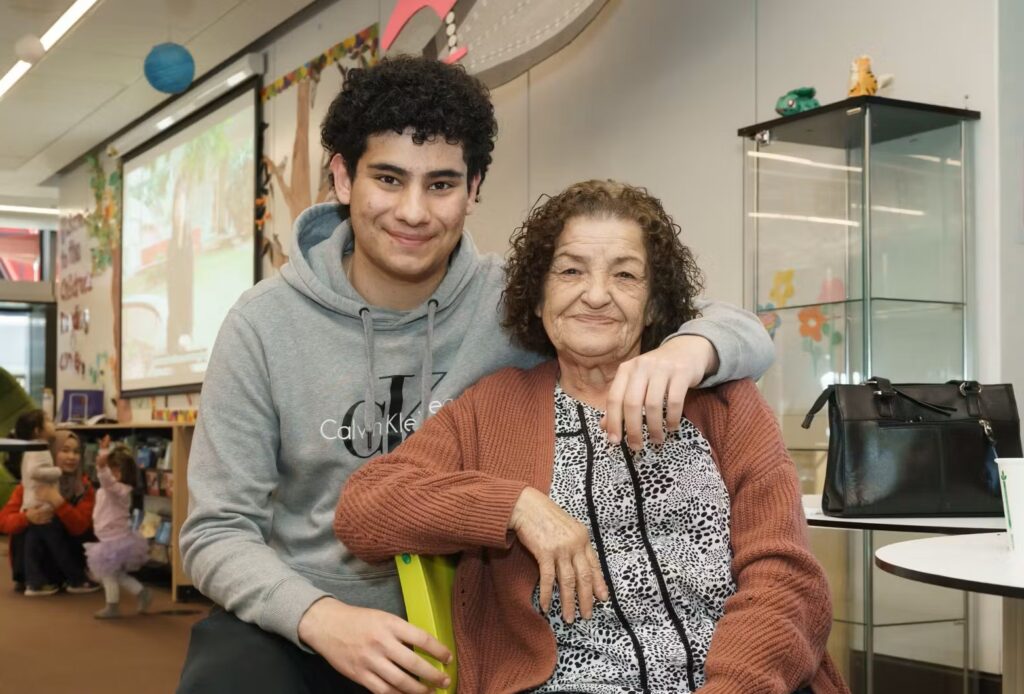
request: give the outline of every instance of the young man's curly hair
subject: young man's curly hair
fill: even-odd
[[[355,176],[358,161],[365,152],[369,136],[390,131],[400,134],[412,127],[414,143],[420,144],[435,137],[443,137],[447,143],[461,145],[468,171],[467,186],[479,174],[481,183],[491,162],[497,130],[497,124],[487,88],[477,79],[467,74],[461,65],[447,65],[437,60],[410,56],[388,57],[370,68],[357,68],[349,71],[342,89],[332,102],[321,128],[322,145],[332,155],[341,154],[350,178]]]
[[[657,347],[683,323],[700,315],[693,302],[703,287],[703,279],[692,253],[679,239],[680,228],[664,210],[659,200],[642,188],[611,181],[591,180],[574,184],[556,196],[538,201],[522,226],[515,231],[511,240],[512,249],[506,265],[506,285],[503,295],[503,325],[521,347],[546,355],[555,356],[555,350],[546,333],[540,317],[534,313],[543,300],[544,285],[550,269],[558,239],[568,221],[574,217],[613,218],[636,222],[642,230],[646,250],[649,291],[647,311],[652,323],[642,332],[641,349],[643,353]]]

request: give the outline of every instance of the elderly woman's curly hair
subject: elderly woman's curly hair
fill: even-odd
[[[665,211],[658,199],[649,194],[646,189],[612,181],[591,180],[574,184],[556,196],[538,201],[522,226],[515,231],[511,240],[512,249],[506,265],[506,285],[503,295],[503,325],[520,346],[552,357],[556,352],[535,309],[542,304],[545,282],[550,270],[557,242],[567,222],[574,217],[613,218],[636,222],[642,231],[646,250],[649,291],[647,314],[651,321],[642,334],[641,351],[645,352],[657,347],[683,323],[700,315],[693,302],[703,287],[703,279],[692,253],[679,239],[680,228]]]
[[[412,129],[413,141],[417,144],[439,137],[451,144],[461,144],[468,171],[467,186],[478,174],[482,183],[491,162],[497,126],[487,88],[460,65],[449,65],[433,59],[401,55],[386,58],[370,68],[354,68],[348,72],[342,89],[332,102],[321,127],[321,143],[330,154],[341,154],[350,177],[355,177],[357,163],[366,150],[368,137],[387,132],[403,133],[408,127]]]

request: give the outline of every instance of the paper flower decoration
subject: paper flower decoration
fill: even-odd
[[[846,288],[844,282],[838,278],[830,278],[823,281],[820,293],[817,299],[818,303],[828,303],[844,301],[846,298]]]
[[[792,269],[775,272],[773,279],[773,287],[769,293],[769,297],[777,308],[785,307],[789,300],[794,294],[795,290],[793,284],[793,280],[795,271]]]
[[[807,337],[816,342],[822,341],[822,328],[826,323],[827,319],[818,305],[800,310],[798,314],[798,318],[800,322],[799,332],[801,336]]]

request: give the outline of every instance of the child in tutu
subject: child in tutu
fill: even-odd
[[[102,583],[106,598],[106,606],[93,616],[100,619],[120,617],[119,603],[121,586],[137,598],[138,613],[145,612],[151,600],[151,592],[126,572],[139,569],[148,559],[148,545],[146,540],[131,528],[130,511],[132,493],[138,479],[138,469],[132,455],[124,447],[118,447],[97,459],[97,473],[100,483],[93,515],[94,531],[100,542],[85,545],[88,566],[95,577]]]

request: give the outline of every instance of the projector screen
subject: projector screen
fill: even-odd
[[[255,86],[221,103],[124,160],[122,204],[120,374],[122,397],[199,390],[217,332],[230,307],[256,280],[254,209],[256,183],[258,96]]]

